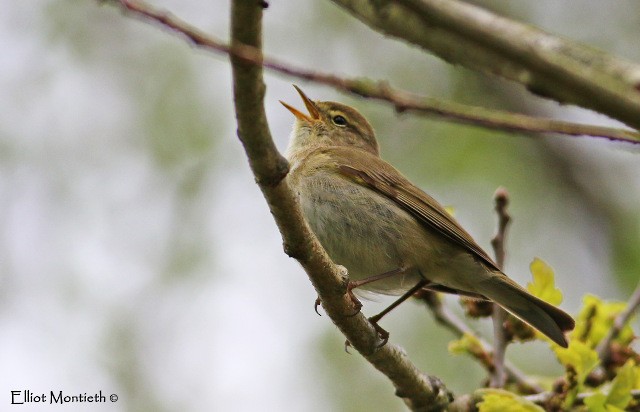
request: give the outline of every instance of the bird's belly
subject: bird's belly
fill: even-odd
[[[324,181],[317,181],[299,191],[303,212],[315,234],[334,262],[347,268],[351,280],[358,280],[401,268],[407,268],[407,272],[367,284],[364,289],[387,294],[399,294],[414,286],[421,278],[417,263],[419,258],[412,252],[418,248],[421,253],[429,254],[430,245],[425,240],[425,232],[415,219],[390,200],[367,189],[346,181],[328,187]]]

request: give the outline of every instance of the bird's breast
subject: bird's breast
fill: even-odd
[[[311,175],[294,177],[293,189],[298,194],[303,213],[315,234],[334,262],[348,268],[350,279],[355,280],[376,275],[405,266],[413,267],[408,274],[372,283],[370,289],[378,292],[394,294],[399,293],[413,286],[419,279],[413,245],[423,243],[424,231],[413,217],[399,207],[391,200],[332,171],[317,171]]]

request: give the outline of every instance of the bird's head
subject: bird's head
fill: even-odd
[[[319,146],[343,146],[356,147],[369,152],[375,155],[379,155],[379,150],[373,129],[363,115],[353,108],[340,103],[328,101],[311,101],[301,89],[294,85],[310,114],[306,114],[286,103],[280,102],[296,117],[287,154],[289,154]]]

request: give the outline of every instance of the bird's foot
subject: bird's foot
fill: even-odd
[[[372,325],[376,331],[382,342],[378,345],[378,349],[386,345],[389,339],[390,333],[377,324],[380,318],[380,317],[378,315],[368,318],[369,321]]]

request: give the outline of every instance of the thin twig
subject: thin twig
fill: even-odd
[[[507,191],[504,187],[499,187],[494,194],[495,210],[498,216],[498,226],[497,231],[491,242],[496,258],[496,263],[502,271],[504,268],[506,252],[505,245],[506,230],[511,220],[511,217],[507,211],[509,200],[509,196]]]
[[[507,341],[505,333],[504,324],[507,313],[498,305],[494,303],[492,318],[494,337],[494,349],[493,353],[494,365],[493,373],[490,373],[489,386],[495,388],[503,388],[506,383],[505,361]]]
[[[523,396],[524,398],[531,402],[542,405],[546,404],[552,397],[558,394],[551,392],[542,392],[536,394]],[[585,392],[577,394],[576,399],[576,405],[584,402],[585,399],[595,394],[592,392]],[[629,392],[633,399],[637,401],[640,400],[640,390],[634,389]]]
[[[624,311],[619,314],[615,319],[613,325],[606,336],[601,340],[596,349],[603,365],[607,363],[611,355],[611,344],[613,340],[617,338],[619,334],[640,305],[640,283],[639,283],[629,300]]]
[[[433,314],[436,321],[454,333],[455,336],[459,338],[466,334],[471,335],[477,338],[484,350],[485,351],[476,358],[484,368],[491,372],[495,367],[492,353],[496,353],[490,344],[481,338],[460,318],[450,311],[446,305],[443,305],[435,292],[427,291],[422,291],[414,296],[422,301],[429,307]],[[538,393],[543,391],[542,387],[528,380],[525,374],[514,365],[506,360],[504,367],[508,380],[517,384],[523,392]]]
[[[498,305],[494,303],[494,311],[492,316],[494,331],[494,362],[495,368],[490,380],[490,386],[500,388],[504,387],[506,381],[505,364],[505,360],[507,341],[505,334],[504,325],[507,313]],[[505,241],[506,231],[511,218],[507,211],[508,201],[509,203],[508,193],[505,188],[499,187],[494,194],[495,206],[495,210],[498,216],[498,226],[496,234],[491,242],[496,258],[497,267],[503,270],[505,261]]]
[[[399,113],[408,111],[426,115],[434,115],[445,120],[498,130],[534,134],[544,134],[602,138],[610,140],[635,144],[640,144],[640,133],[632,130],[581,124],[531,116],[442,101],[393,88],[387,82],[364,79],[349,79],[293,66],[264,56],[253,47],[241,44],[231,46],[207,34],[183,21],[167,11],[155,7],[143,1],[133,0],[110,0],[118,3],[126,10],[153,21],[184,36],[197,47],[216,52],[234,56],[252,64],[261,65],[266,68],[284,75],[330,86],[343,92],[353,93],[364,97],[391,103]]]

